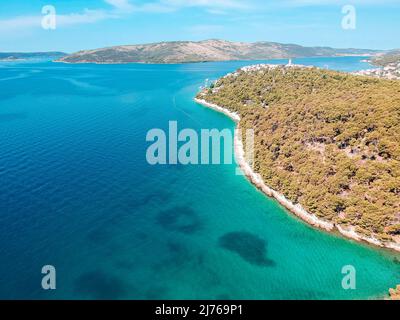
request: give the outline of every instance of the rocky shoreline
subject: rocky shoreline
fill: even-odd
[[[390,63],[387,65],[383,67],[373,69],[363,70],[357,72],[353,72],[352,74],[362,76],[376,77],[377,78],[392,80],[400,80],[400,62],[396,62],[394,63]],[[367,62],[372,63],[371,61],[367,61]]]
[[[265,183],[260,174],[256,173],[248,163],[245,158],[245,153],[242,141],[238,134],[239,130],[235,130],[234,145],[235,155],[237,162],[248,179],[261,191],[268,196],[274,198],[283,206],[292,213],[309,224],[317,228],[330,232],[334,232],[336,231],[344,237],[360,242],[371,244],[378,247],[385,248],[400,252],[400,243],[390,242],[384,243],[375,238],[367,237],[357,233],[354,227],[347,228],[343,226],[335,224],[331,222],[323,220],[308,212],[299,204],[294,204],[282,194],[272,189]],[[238,129],[240,119],[240,115],[220,106],[206,101],[206,100],[195,98],[194,100],[199,104],[224,114],[231,118],[236,124]]]

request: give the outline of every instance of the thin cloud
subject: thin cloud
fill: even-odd
[[[339,5],[345,5],[349,4],[353,5],[371,5],[394,4],[399,4],[399,0],[353,0],[349,2],[349,0],[284,0],[279,3],[283,6],[297,7],[316,6]]]
[[[57,14],[56,18],[58,27],[63,26],[67,26],[81,24],[90,24],[105,20],[122,18],[130,14],[137,13],[168,13],[178,11],[185,8],[196,7],[204,9],[207,13],[218,15],[227,14],[229,10],[240,10],[249,8],[247,1],[233,0],[161,0],[144,3],[139,5],[130,0],[102,0],[111,7],[108,9],[85,9],[81,12],[65,14]],[[26,16],[19,16],[6,19],[0,20],[0,31],[5,31],[26,29],[29,30],[41,27],[41,22],[44,15],[28,15]]]
[[[231,9],[245,9],[250,7],[248,1],[230,0],[160,0],[160,4],[161,3],[179,8],[190,7],[201,7],[209,9],[222,9],[226,10]]]
[[[127,0],[103,0],[108,4],[113,7],[113,13],[122,15],[137,12],[160,13],[170,12],[175,10],[175,8],[164,4],[160,2],[150,2],[139,5],[134,4],[134,3]]]
[[[223,11],[245,9],[249,8],[250,6],[247,1],[239,0],[160,0],[137,5],[134,1],[124,0],[105,0],[105,2],[113,6],[116,10],[126,12],[124,13],[141,12],[155,13],[177,11],[186,8],[191,8],[195,7],[204,9],[211,13],[214,11],[219,14]]]
[[[101,10],[93,10],[85,9],[83,13],[73,13],[65,15],[57,15],[57,26],[63,26],[79,24],[85,24],[96,23],[96,22],[108,19],[115,19],[120,17],[114,13]]]
[[[116,9],[122,11],[129,11],[134,10],[134,6],[127,0],[104,0],[106,3],[112,6]]]
[[[40,27],[42,17],[40,16],[19,16],[12,18],[8,19],[0,20],[0,30],[4,31],[17,29],[24,28]]]
[[[86,24],[95,23],[99,21],[109,19],[115,18],[119,17],[111,12],[109,12],[102,10],[94,10],[85,9],[82,13],[61,14],[57,14],[56,19],[57,27],[62,26],[66,26],[80,24]],[[33,15],[31,16],[18,16],[13,18],[0,20],[0,31],[6,31],[26,29],[31,29],[40,28],[42,20],[45,15]]]

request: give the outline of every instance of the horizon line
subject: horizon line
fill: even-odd
[[[15,50],[11,51],[0,51],[0,53],[64,53],[69,54],[78,52],[82,51],[86,51],[117,47],[128,46],[142,46],[158,44],[165,43],[199,43],[209,41],[220,41],[232,43],[243,43],[248,44],[267,43],[285,45],[291,45],[298,46],[306,48],[327,48],[338,49],[369,50],[379,52],[390,52],[399,48],[383,49],[360,48],[358,47],[338,47],[326,45],[313,45],[311,46],[307,45],[303,45],[296,43],[289,43],[273,41],[262,40],[258,41],[235,41],[216,38],[207,38],[209,39],[197,40],[171,40],[155,42],[138,43],[130,44],[119,44],[108,46],[101,46],[94,48],[81,49],[74,51],[56,50],[58,49],[42,51],[41,50],[35,51],[19,51]]]

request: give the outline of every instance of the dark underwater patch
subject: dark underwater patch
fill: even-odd
[[[177,241],[169,241],[166,245],[166,256],[161,259],[155,263],[152,267],[156,272],[174,270],[179,270],[183,271],[188,269],[193,270],[193,268],[205,268],[204,263],[204,257],[203,253],[191,248],[184,244]]]
[[[120,260],[116,262],[115,261],[115,266],[120,269],[126,271],[132,271],[138,265],[134,263],[134,262],[126,260]]]
[[[99,228],[88,233],[87,236],[87,240],[91,243],[95,244],[96,245],[103,245],[107,243],[111,238],[111,236],[109,232],[103,228]]]
[[[251,264],[261,266],[266,266],[270,267],[275,265],[275,262],[267,257],[267,242],[255,235],[248,232],[233,232],[223,235],[219,240],[219,246],[229,251],[237,253],[243,259]]]
[[[187,254],[187,252],[186,247],[178,242],[169,241],[167,245],[169,252],[173,255],[182,255]]]
[[[136,207],[142,206],[146,206],[150,204],[158,203],[159,204],[163,204],[169,201],[171,197],[171,193],[162,191],[158,191],[151,194],[149,194],[142,198],[137,200],[135,204]]]
[[[187,234],[192,234],[200,230],[202,226],[201,220],[196,212],[191,207],[187,206],[180,206],[160,212],[157,217],[157,223],[167,230],[171,230],[181,232]]]
[[[109,299],[113,300],[117,299],[121,299],[127,292],[126,288],[124,284],[119,278],[100,271],[94,271],[82,274],[75,282],[75,292],[82,295],[86,296],[91,299],[101,300],[105,300]]]

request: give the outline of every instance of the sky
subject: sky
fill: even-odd
[[[340,48],[390,49],[400,48],[400,0],[210,0],[28,0],[16,0],[10,1],[0,0],[0,52],[64,51],[69,53],[81,50],[98,48],[116,45],[148,43],[164,41],[219,39],[248,42],[269,41],[284,43],[293,43],[308,46],[328,46]],[[49,16],[54,11],[56,16]],[[56,23],[51,25],[48,21]]]

